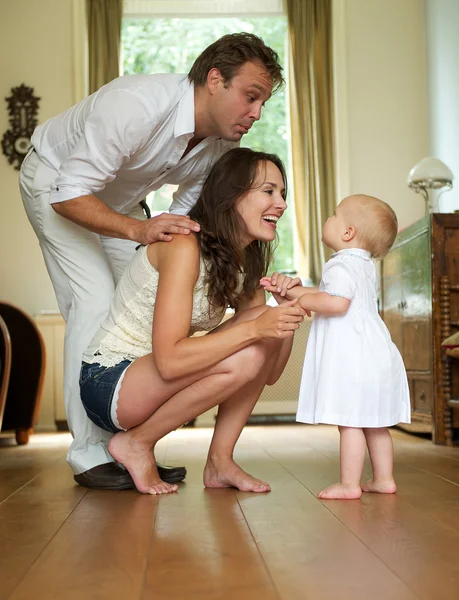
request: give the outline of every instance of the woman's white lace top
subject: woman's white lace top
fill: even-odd
[[[147,247],[141,247],[124,273],[113,296],[109,314],[102,324],[83,356],[83,361],[90,363],[99,363],[104,366],[113,366],[126,359],[132,361],[147,354],[152,351],[152,326],[159,274],[149,261],[147,255]],[[210,305],[207,296],[207,287],[204,283],[206,273],[204,261],[201,257],[199,275],[194,288],[192,315],[189,336],[198,331],[208,331],[216,327],[221,321],[225,313],[225,308],[217,310]]]

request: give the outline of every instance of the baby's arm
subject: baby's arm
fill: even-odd
[[[299,285],[287,290],[285,296],[288,300],[292,300],[296,298],[300,298],[305,295],[312,293],[319,293],[319,287],[308,287]]]
[[[351,301],[345,297],[331,295],[326,292],[315,292],[311,293],[304,293],[299,299],[298,303],[304,310],[316,312],[325,315],[340,315],[344,314],[348,311]]]

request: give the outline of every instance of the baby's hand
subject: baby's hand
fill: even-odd
[[[274,288],[267,290],[271,292],[276,292],[283,297],[287,295],[288,290],[302,283],[299,277],[292,278],[287,275],[275,272],[269,277],[263,277],[260,281],[260,285],[266,289],[269,288]]]
[[[293,278],[286,275],[275,272],[269,277],[264,277],[260,280],[260,284],[267,292],[271,292],[278,303],[281,303],[294,298],[290,298],[287,291],[298,285],[301,285],[301,281],[299,277]]]
[[[271,277],[262,277],[259,282],[262,287],[266,288],[271,286]]]

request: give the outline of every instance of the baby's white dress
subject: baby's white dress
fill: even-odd
[[[315,315],[308,341],[301,382],[297,421],[308,423],[323,423],[354,427],[384,427],[394,425],[400,422],[409,423],[411,414],[408,382],[402,358],[377,310],[375,266],[368,251],[360,249],[346,249],[333,254],[324,267],[319,290],[351,300],[349,310],[344,315],[334,316]]]

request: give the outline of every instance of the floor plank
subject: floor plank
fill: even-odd
[[[178,494],[160,499],[148,563],[143,599],[147,600],[154,596],[161,598],[232,600],[251,600],[255,598],[266,600],[279,600],[278,595],[242,512],[234,489],[206,490],[202,484],[202,476],[210,435],[208,430],[196,430],[194,439],[187,439],[186,450],[188,475]],[[176,452],[184,449],[180,444],[180,434],[169,444],[166,458],[174,464],[181,462]]]
[[[29,445],[18,446],[15,441],[14,433],[1,433],[0,438],[1,475],[0,482],[0,503],[13,493],[31,481],[47,467],[56,463],[65,461],[65,457],[70,440],[70,435],[48,435],[32,436]],[[41,452],[42,448],[47,451]]]
[[[459,487],[434,474],[411,465],[411,458],[407,462],[402,451],[398,452],[396,442],[396,479],[398,483],[397,495],[383,495],[364,494],[360,501],[322,501],[323,505],[379,558],[410,589],[421,598],[438,600],[450,597],[451,591],[459,588],[459,571],[457,567],[457,550],[459,546],[459,532],[457,519],[459,502]],[[309,431],[305,428],[304,435],[297,430],[292,441],[298,449],[304,445],[304,459],[300,460],[278,442],[273,444],[270,436],[270,452],[294,477],[315,494],[324,486],[336,480],[338,453],[326,440],[333,439],[328,432]]]
[[[0,505],[0,548],[2,548],[2,558],[0,562],[0,598],[7,598],[26,576],[44,550],[51,543],[63,524],[86,493],[86,489],[75,486],[69,469],[64,463],[56,467],[47,469],[23,486]]]
[[[151,530],[158,498],[138,494],[134,491],[112,492],[90,490],[57,533],[11,596],[11,600],[26,600],[32,597],[39,600],[63,598],[67,600],[79,600],[83,598],[99,599],[110,598],[118,600],[140,598],[148,549],[150,544]]]
[[[368,598],[378,599],[411,600],[417,597],[368,547],[324,506],[303,484],[290,464],[286,467],[274,451],[272,461],[258,460],[245,463],[248,468],[256,467],[258,476],[275,482],[272,492],[265,498],[238,493],[243,510],[282,598],[312,598],[316,600]],[[296,452],[292,448],[292,440],[289,435],[288,447],[284,440],[279,443],[288,455]],[[270,447],[274,437],[270,431]]]
[[[65,461],[69,435],[33,436],[29,445],[21,448],[0,441],[0,596],[1,600],[52,599],[146,600],[152,598],[215,600],[323,600],[346,599],[439,600],[456,597],[459,584],[457,561],[459,546],[459,449],[434,446],[430,441],[393,429],[398,494],[386,496],[367,494],[357,501],[319,501],[316,493],[339,476],[339,437],[335,427],[275,426],[245,428],[234,456],[246,470],[272,483],[270,494],[248,494],[231,489],[205,490],[202,484],[202,474],[212,433],[211,429],[181,429],[160,442],[157,457],[162,462],[187,465],[188,475],[177,494],[161,497],[144,496],[135,491],[107,492],[87,490],[76,485]]]

